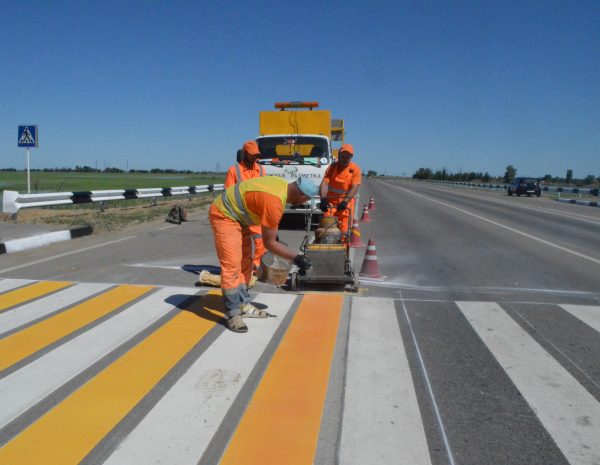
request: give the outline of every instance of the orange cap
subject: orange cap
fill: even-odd
[[[251,155],[260,155],[260,152],[258,146],[256,142],[252,140],[251,140],[244,143],[243,148],[244,152],[245,152]]]
[[[343,144],[340,148],[338,152],[339,153],[346,152],[352,155],[354,155],[354,150],[352,145],[350,144]]]

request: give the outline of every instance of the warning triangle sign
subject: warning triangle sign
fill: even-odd
[[[21,136],[21,137],[18,142],[20,144],[33,144],[36,142],[35,141],[29,129],[29,127],[25,127]]]

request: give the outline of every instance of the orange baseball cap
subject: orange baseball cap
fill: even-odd
[[[243,150],[247,153],[251,155],[260,155],[260,152],[258,146],[256,142],[252,140],[245,142],[243,146]]]
[[[350,155],[354,155],[354,150],[352,145],[350,144],[343,144],[340,148],[338,153],[346,152],[352,154]]]

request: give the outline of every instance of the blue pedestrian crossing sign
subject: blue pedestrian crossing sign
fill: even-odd
[[[37,125],[18,125],[18,147],[38,147],[38,131]]]

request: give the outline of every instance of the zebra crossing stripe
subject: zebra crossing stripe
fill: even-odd
[[[597,420],[600,416],[600,405],[590,393],[584,388],[495,302],[457,302],[458,306],[469,322],[529,404],[571,465],[589,465],[600,463],[600,453],[598,449],[598,438],[600,438],[600,425]]]
[[[415,391],[407,358],[397,320],[395,307],[392,299],[364,298],[355,297],[352,301],[348,350],[343,422],[340,452],[340,463],[351,465],[402,463],[414,465],[431,465],[430,457]],[[377,395],[372,395],[375,388]]]
[[[174,305],[178,305],[179,301],[171,299],[167,303],[166,299],[175,294],[173,288],[164,288],[140,301],[102,324],[83,333],[74,339],[39,358],[8,376],[0,380],[0,427],[4,426],[26,410],[56,390],[120,345],[172,310]],[[41,384],[38,380],[45,380]],[[182,296],[181,301],[186,297]]]
[[[600,332],[600,308],[597,306],[569,305],[560,305],[562,308],[577,318],[585,323],[596,331]]]
[[[154,288],[151,286],[143,286],[123,285],[112,289],[100,295],[28,328],[10,335],[0,340],[0,371],[5,369],[88,324],[108,314],[131,301],[142,296]]]
[[[190,350],[213,328],[223,315],[214,309],[205,307],[199,311],[188,309],[182,311],[58,405],[0,449],[0,462],[15,465],[26,465],[42,463],[72,465],[78,464],[102,439],[168,372]]]
[[[305,294],[289,327],[272,359],[229,444],[220,463],[224,465],[264,464],[271,463],[279,465],[313,463],[316,449],[321,418],[327,389],[329,374],[343,302],[343,295]]]
[[[90,297],[99,292],[104,291],[113,286],[109,284],[82,283],[69,288],[61,290],[55,293],[26,304],[14,307],[0,314],[0,338],[8,332],[58,311],[62,308],[71,306],[78,302]]]
[[[31,284],[35,281],[30,280],[20,279],[2,279],[0,282],[0,293],[4,293],[5,292],[22,286]],[[0,295],[0,302],[3,297]]]
[[[250,332],[244,336],[228,331],[224,332],[189,369],[104,463],[104,465],[129,465],[133,463],[181,465],[198,463],[231,406],[268,343],[288,312],[295,299],[293,295],[261,294],[255,301],[267,305],[269,313],[277,315],[277,318],[246,320]]]
[[[41,281],[29,285],[6,293],[0,296],[0,312],[14,306],[40,297],[72,285],[70,282],[61,282]]]

